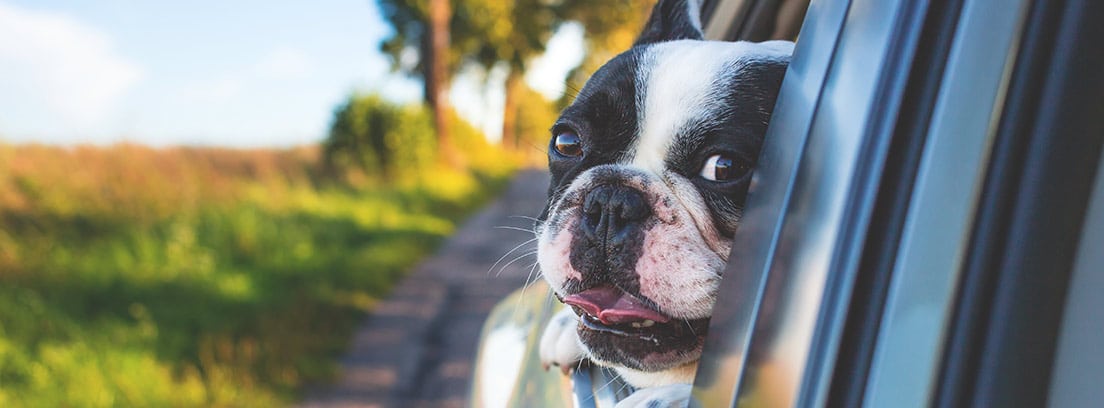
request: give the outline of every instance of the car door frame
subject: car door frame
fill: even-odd
[[[755,181],[762,185],[749,196],[748,207],[721,290],[694,393],[698,402],[759,401],[767,392],[782,396],[770,401],[781,405],[878,406],[886,404],[961,406],[966,401],[991,406],[1031,405],[1045,399],[1065,292],[1088,196],[1101,154],[1101,81],[1091,68],[1104,66],[1086,38],[1098,38],[1100,6],[1084,0],[995,2],[990,0],[873,2],[813,1],[779,99]],[[825,204],[824,194],[800,195],[829,180],[816,175],[833,172],[831,164],[809,172],[801,162],[834,152],[815,140],[852,137],[843,158],[862,158],[863,162],[836,166],[844,208],[826,212],[807,209]],[[863,79],[877,85],[858,90],[860,107],[849,116],[819,107],[840,93],[857,93],[854,88],[832,87],[832,82]],[[810,217],[826,217],[836,228],[818,239],[801,238],[787,243],[787,235],[808,233]],[[818,253],[825,263],[812,266],[777,261],[781,250]],[[856,49],[852,42],[882,49],[881,59],[866,67],[839,68],[871,49]],[[1023,294],[1042,284],[1047,289],[1042,310],[1031,309]],[[816,127],[820,114],[863,123],[861,127]],[[1041,343],[1045,348],[1025,361],[1006,358]],[[1060,211],[1060,223],[1039,222],[1037,211]],[[707,16],[706,21],[740,21],[729,6],[727,16]],[[1061,190],[1045,183],[1053,176],[1072,184]],[[791,368],[781,379],[765,385],[763,378],[778,377],[778,366]],[[1037,268],[1056,266],[1066,272],[1046,275]],[[929,222],[949,213],[949,225]],[[787,217],[802,220],[786,232]],[[735,27],[723,32],[730,36],[745,32]],[[706,2],[707,15],[720,7]],[[808,68],[827,61],[822,72]],[[755,8],[739,1],[744,12]]]

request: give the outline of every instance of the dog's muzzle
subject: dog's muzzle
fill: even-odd
[[[610,254],[624,248],[633,240],[639,238],[638,232],[642,228],[642,224],[652,213],[644,194],[638,190],[620,185],[601,185],[593,188],[585,195],[583,207],[583,218],[581,222],[581,230],[587,240],[599,247],[605,248],[605,253]]]

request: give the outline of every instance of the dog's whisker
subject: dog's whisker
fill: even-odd
[[[530,141],[526,143],[530,146],[528,147],[530,147],[538,152],[543,153],[547,152],[547,145],[542,144],[538,144]]]
[[[518,296],[513,308],[511,315],[511,321],[517,321],[517,316],[519,311],[522,307],[522,303],[525,298],[524,293]]]
[[[694,336],[698,336],[697,335],[688,319],[682,319],[685,323],[688,328]]]
[[[630,385],[626,382],[623,382],[621,386],[615,393],[615,394],[619,394],[626,389]]]
[[[539,262],[535,262],[528,266],[529,270],[526,280],[522,288],[522,295],[524,295],[526,289],[535,281],[533,278],[534,273],[538,266]]]
[[[537,264],[535,264],[532,266],[536,271],[535,275],[533,275],[531,280],[525,285],[522,287],[525,288],[535,285],[538,281],[539,283],[540,279],[543,275],[540,271]]]
[[[549,286],[546,292],[545,306],[547,307],[551,307],[554,303],[553,289]]]
[[[530,270],[529,275],[526,280],[527,284],[523,285],[520,295],[518,296],[518,300],[515,304],[514,309],[512,314],[512,318],[515,318],[517,313],[521,306],[521,302],[525,297],[525,293],[527,288],[530,284],[528,282],[531,278],[533,274],[533,270]],[[539,262],[535,262],[531,267],[535,269]]]
[[[538,251],[534,250],[529,251],[518,256],[513,259],[500,267],[498,272],[494,275],[497,277],[500,276],[502,272],[504,272],[506,268],[520,260],[532,255],[536,255]]]
[[[510,215],[512,216],[508,216],[508,218],[517,218],[529,220],[536,222],[537,222],[541,221],[539,219],[534,217],[521,215]]]
[[[536,284],[541,279],[542,275],[539,269],[539,262],[530,266],[530,275],[527,279],[527,282],[523,286],[521,292],[523,296],[528,288]]]
[[[620,378],[617,376],[611,376],[612,378],[602,386],[595,390],[592,394],[592,396],[597,394],[610,386],[614,382]]]
[[[539,260],[522,268],[523,269],[529,269],[529,272],[525,282],[523,285],[523,289],[535,283],[539,279],[540,275],[538,272],[535,280],[534,277],[534,273],[537,268],[539,264]]]
[[[571,80],[564,80],[565,90],[561,94],[561,96],[568,96],[571,101],[576,98],[580,92],[580,88],[573,84]]]
[[[526,280],[526,284],[522,287],[521,291],[518,297],[518,301],[515,303],[514,310],[512,314],[512,318],[517,316],[516,315],[521,306],[521,302],[525,297],[525,293],[528,287],[537,281],[534,278],[531,283],[529,279],[532,279],[534,272],[539,264],[539,262],[536,262],[530,266],[530,271],[528,276]],[[537,276],[539,279],[539,272]]]
[[[527,229],[519,227],[509,226],[495,226],[492,228],[499,229],[512,230],[535,234],[536,232],[535,230]]]
[[[503,255],[488,269],[486,274],[490,275],[491,271],[497,266],[507,257],[515,251],[524,246],[533,242],[539,239],[535,237],[531,239],[521,243],[508,251]]]
[[[525,297],[525,293],[529,286],[530,286],[529,281],[532,277],[535,269],[537,268],[538,263],[534,263],[530,270],[529,274],[526,279],[526,284],[524,284],[521,290],[519,297],[519,301]],[[515,305],[515,312],[517,308]]]

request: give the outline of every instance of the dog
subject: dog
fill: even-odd
[[[792,50],[792,42],[774,41],[760,43],[704,41],[698,4],[693,0],[659,0],[635,44],[597,70],[553,125],[548,157],[552,177],[547,205],[536,222],[539,268],[557,298],[567,306],[553,317],[540,338],[540,354],[543,364],[570,367],[584,360],[612,368],[637,391],[617,406],[669,406],[687,403],[721,275],[727,262],[757,157]]]

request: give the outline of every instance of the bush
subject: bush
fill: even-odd
[[[446,188],[455,183],[477,182],[479,177],[499,178],[512,172],[521,161],[518,155],[511,155],[498,146],[490,144],[480,131],[454,113],[450,113],[451,135],[465,168],[457,168],[445,165],[441,159],[431,112],[423,104],[396,105],[375,94],[353,94],[335,110],[328,137],[323,143],[324,161],[329,172],[347,182],[363,186],[375,184],[402,185],[418,184],[428,188]]]
[[[332,168],[340,169],[355,168],[386,179],[407,177],[414,171],[434,165],[437,157],[437,141],[429,112],[419,105],[397,106],[385,101],[378,95],[354,95],[336,109],[330,131],[324,145],[326,163]]]

